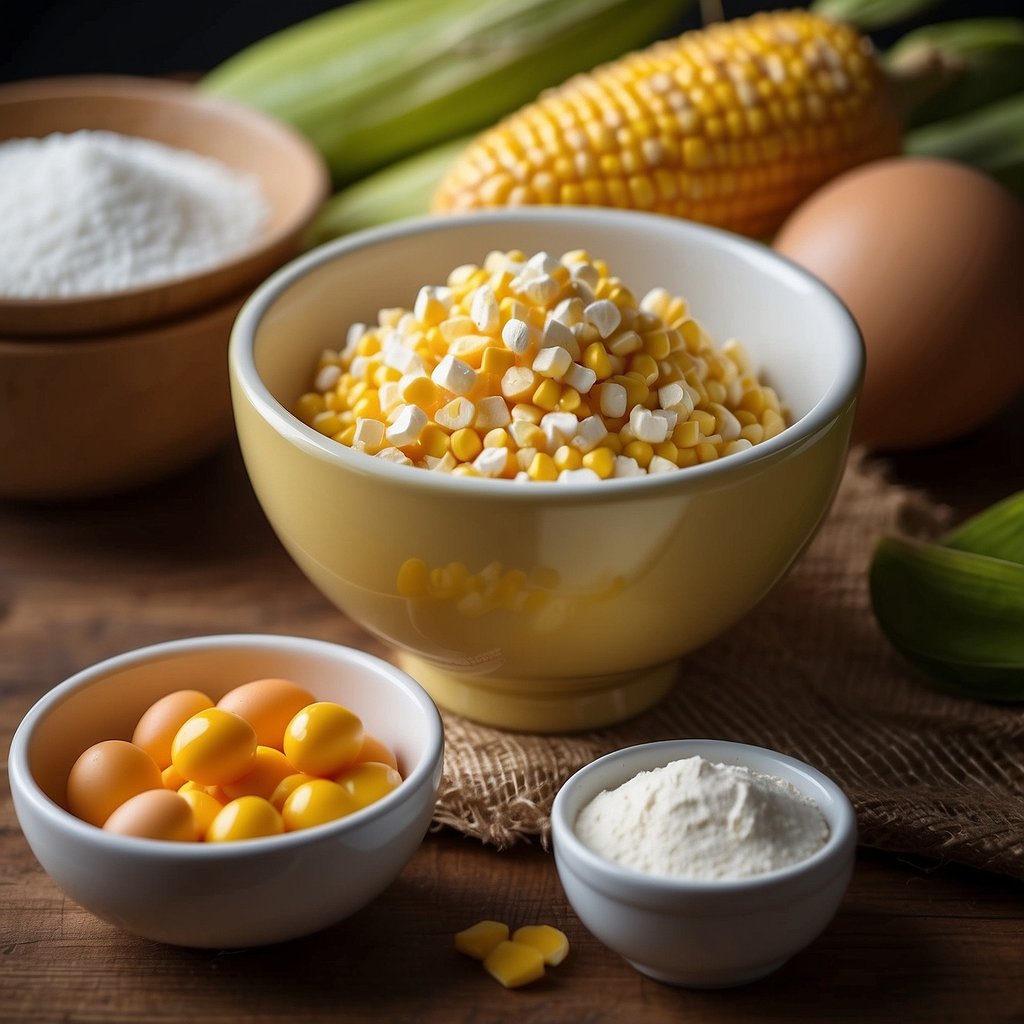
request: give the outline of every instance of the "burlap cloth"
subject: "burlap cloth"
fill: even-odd
[[[834,504],[817,537],[787,578],[745,619],[720,639],[683,661],[677,686],[657,708],[618,726],[585,734],[540,736],[503,732],[445,713],[447,758],[434,828],[449,827],[501,849],[526,840],[548,844],[550,803],[562,782],[578,768],[609,751],[641,742],[677,737],[729,739],[769,747],[799,758],[827,773],[842,786],[856,808],[862,845],[885,851],[924,856],[1024,878],[1024,710],[956,698],[935,691],[901,661],[880,632],[870,610],[866,573],[876,541],[887,530],[934,536],[948,522],[949,511],[886,481],[881,468],[854,452]]]

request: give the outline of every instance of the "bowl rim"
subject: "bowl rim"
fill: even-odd
[[[405,672],[373,654],[329,641],[297,636],[234,633],[182,638],[149,645],[117,654],[82,669],[47,691],[29,710],[16,728],[7,758],[11,794],[30,805],[32,812],[76,839],[113,854],[139,854],[164,859],[215,861],[246,855],[269,854],[308,844],[332,840],[394,811],[413,800],[423,790],[432,788],[431,778],[444,759],[444,731],[439,711],[424,689]],[[28,753],[31,740],[41,722],[70,696],[119,671],[178,654],[229,647],[240,647],[341,656],[340,660],[366,668],[410,695],[423,713],[426,741],[425,754],[398,787],[371,805],[335,821],[292,832],[219,843],[195,843],[111,834],[78,818],[50,798],[36,782],[29,764]]]
[[[134,97],[145,100],[186,102],[228,116],[233,120],[271,136],[306,164],[316,184],[292,219],[258,235],[252,242],[209,267],[146,284],[101,293],[50,297],[24,297],[0,295],[0,309],[20,317],[44,310],[85,316],[111,304],[121,304],[156,292],[186,289],[240,269],[250,262],[257,263],[311,221],[330,191],[330,177],[326,162],[309,140],[290,124],[249,105],[203,92],[194,83],[180,79],[97,73],[55,75],[0,84],[0,106],[6,102],[60,100],[85,97]],[[42,334],[9,334],[21,341],[44,340],[62,335]],[[149,318],[130,321],[125,328],[118,319],[112,329],[127,329],[149,322]],[[69,338],[90,336],[94,328],[67,334]],[[186,316],[195,309],[187,306],[174,315]]]
[[[715,227],[651,212],[580,206],[538,206],[416,217],[352,233],[320,245],[286,264],[267,278],[245,301],[234,324],[229,344],[229,372],[262,419],[287,441],[312,456],[356,472],[435,494],[495,495],[494,487],[505,487],[502,496],[515,501],[549,501],[555,495],[571,500],[591,500],[596,492],[608,495],[637,488],[658,492],[693,486],[706,479],[726,480],[757,462],[770,462],[807,443],[824,430],[856,399],[865,370],[865,352],[861,331],[849,310],[834,292],[817,277],[764,244]],[[524,220],[557,224],[584,221],[648,230],[652,227],[678,231],[682,238],[702,244],[710,243],[766,264],[775,264],[784,274],[825,300],[842,331],[838,332],[839,368],[832,385],[806,413],[773,438],[722,459],[689,467],[684,471],[596,481],[531,481],[530,486],[514,486],[514,481],[434,473],[373,458],[341,445],[301,422],[274,397],[256,369],[255,342],[260,323],[278,298],[307,274],[337,259],[384,242],[441,231],[453,231],[470,224],[506,224]]]
[[[592,885],[611,887],[620,900],[627,892],[654,907],[674,898],[740,901],[826,873],[853,857],[858,835],[855,810],[842,788],[823,772],[792,756],[763,746],[709,738],[686,738],[637,744],[611,751],[580,768],[563,783],[553,801],[551,816],[552,839],[557,860],[574,873],[584,872]],[[606,858],[590,848],[578,836],[568,811],[573,796],[607,765],[619,760],[624,761],[622,776],[615,785],[621,785],[641,771],[650,770],[693,754],[730,764],[749,765],[750,760],[763,760],[783,769],[776,774],[783,778],[800,777],[828,798],[827,806],[814,800],[829,825],[829,835],[824,845],[810,856],[789,865],[749,877],[706,880],[653,875]]]

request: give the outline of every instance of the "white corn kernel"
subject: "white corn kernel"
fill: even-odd
[[[473,425],[477,430],[484,431],[509,425],[512,419],[505,399],[501,396],[487,396],[479,400],[476,404],[476,413]]]
[[[500,313],[498,303],[493,291],[490,286],[485,284],[475,290],[470,307],[470,315],[479,331],[483,333],[494,333],[500,328]]]
[[[663,418],[654,416],[652,412],[644,407],[637,405],[630,411],[629,420],[629,426],[635,438],[650,443],[658,443],[665,440],[668,435],[668,424]]]
[[[377,450],[383,442],[385,434],[385,424],[379,420],[367,417],[359,417],[356,421],[356,427],[353,442],[353,447],[357,445]]]
[[[473,468],[483,476],[497,476],[504,472],[506,467],[509,453],[508,449],[499,447],[491,448],[485,447],[473,461]]]
[[[587,322],[596,328],[602,338],[607,338],[614,332],[621,322],[621,312],[615,303],[607,299],[601,299],[587,305],[584,310],[584,316]]]
[[[554,452],[559,446],[570,443],[579,430],[579,421],[573,413],[561,412],[552,412],[546,414],[542,417],[539,425],[548,439],[548,448],[549,454]]]
[[[621,455],[616,455],[614,467],[612,474],[612,478],[624,478],[645,475],[645,471],[632,457]]]
[[[423,429],[428,424],[428,418],[425,412],[415,405],[404,405],[399,410],[397,415],[386,431],[387,440],[396,447],[411,444],[417,441]]]
[[[521,355],[529,348],[532,333],[529,325],[520,319],[512,318],[507,321],[502,329],[501,336],[506,347],[517,354]]]
[[[600,482],[601,479],[596,472],[588,468],[583,467],[575,470],[564,470],[560,471],[557,479],[558,483]]]
[[[599,402],[601,412],[608,418],[617,418],[625,415],[628,399],[626,388],[619,384],[611,382],[607,382],[602,385]]]
[[[647,467],[648,474],[654,474],[667,472],[677,470],[678,466],[670,460],[658,455],[653,455]]]
[[[587,394],[596,383],[597,377],[595,370],[573,362],[563,376],[563,382],[581,394]]]
[[[378,452],[376,456],[386,462],[402,465],[413,465],[412,460],[397,447],[387,447]]]
[[[542,348],[533,359],[532,368],[535,372],[547,378],[560,379],[566,372],[572,364],[571,354],[562,347]]]
[[[333,389],[341,375],[341,370],[339,366],[335,364],[329,364],[322,367],[316,376],[314,383],[315,390],[323,393]]]
[[[607,427],[603,420],[597,415],[592,415],[579,422],[576,435],[571,439],[570,444],[585,454],[592,450],[604,440],[608,432]]]
[[[570,327],[553,317],[549,317],[545,326],[541,343],[544,347],[559,346],[571,351],[573,347],[578,348],[577,340]]]
[[[401,390],[398,382],[394,381],[385,381],[378,390],[378,398],[381,410],[385,413],[391,412],[403,404]]]
[[[471,391],[476,381],[476,373],[469,365],[451,354],[446,354],[439,362],[431,374],[431,379],[439,386],[457,395],[464,395]]]
[[[457,397],[438,410],[435,414],[434,419],[437,424],[448,431],[452,431],[470,426],[473,422],[476,412],[474,403],[463,397]]]
[[[558,302],[550,317],[570,327],[584,321],[584,303],[577,297],[570,297]]]

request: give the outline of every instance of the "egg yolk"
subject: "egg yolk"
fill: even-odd
[[[367,807],[393,791],[401,783],[402,779],[398,771],[387,764],[376,762],[362,762],[350,766],[335,778],[335,782],[348,793],[358,808]]]
[[[179,728],[172,743],[172,763],[183,778],[205,785],[219,785],[237,780],[251,769],[255,760],[257,741],[254,729],[246,720],[231,712],[215,707],[196,713]]]
[[[354,761],[363,743],[364,733],[361,719],[348,709],[333,702],[316,702],[300,710],[290,721],[284,735],[283,752],[296,770],[327,778],[332,777]]]
[[[199,841],[204,839],[211,823],[224,806],[219,800],[202,788],[187,788],[183,787],[179,794],[189,805],[192,811],[194,830],[194,838]]]
[[[289,795],[300,785],[317,777],[303,773],[294,773],[283,778],[275,788],[269,799],[273,806],[280,811]]]
[[[213,706],[213,702],[207,694],[197,690],[179,690],[166,695],[152,704],[139,718],[132,736],[132,742],[146,751],[162,770],[172,764],[171,748],[175,734],[184,722],[195,714]]]
[[[219,811],[207,829],[205,838],[207,842],[232,841],[280,834],[283,830],[282,817],[266,799],[250,795],[240,797],[230,802]]]
[[[311,827],[341,818],[359,809],[353,797],[336,783],[327,779],[317,778],[301,784],[294,789],[284,802],[282,816],[286,830],[294,831]]]

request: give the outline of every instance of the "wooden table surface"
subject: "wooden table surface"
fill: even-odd
[[[35,861],[15,821],[5,775],[0,798],[0,1021],[272,1021],[565,1022],[902,1021],[1024,1022],[1024,885],[1007,879],[862,851],[847,898],[827,932],[772,977],[740,989],[714,991],[680,990],[646,979],[592,938],[566,904],[550,854],[535,845],[499,852],[450,832],[432,834],[392,888],[354,917],[318,935],[262,950],[220,953],[173,948],[134,938],[100,922],[61,894]],[[233,444],[184,475],[127,496],[54,509],[0,504],[0,751],[4,760],[19,718],[44,691],[87,664],[134,647],[188,635],[234,631],[292,633],[339,641],[383,653],[379,644],[329,606],[291,564],[263,519]],[[895,476],[967,511],[1024,486],[1020,409],[970,441],[893,462]],[[507,992],[452,946],[452,933],[483,917],[558,925],[571,939],[569,959],[531,987]]]

